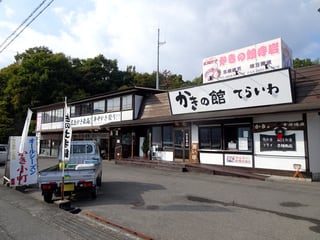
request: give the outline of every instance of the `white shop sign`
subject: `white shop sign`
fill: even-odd
[[[92,115],[77,117],[72,117],[71,120],[71,126],[74,127],[85,127],[98,126],[106,124],[111,122],[120,121],[121,119],[121,113],[119,112],[116,112],[112,113],[108,113]]]
[[[293,103],[291,81],[289,69],[282,69],[266,73],[253,75],[235,79],[215,82],[213,83],[191,88],[182,89],[169,92],[170,103],[173,115],[178,114],[192,113],[222,110],[244,108],[289,103]]]
[[[255,44],[250,46],[214,56],[203,59],[203,83],[208,83],[220,80],[223,80],[243,75],[247,75],[256,73],[269,71],[273,69],[277,69],[291,67],[293,62],[292,57],[292,51],[280,37],[266,42]]]
[[[19,148],[22,138],[19,136],[10,136],[9,139],[9,155],[8,155],[10,163],[10,182],[11,186],[22,185],[29,185],[37,183],[38,167],[37,153],[36,142],[36,137],[27,137],[24,144],[23,149],[23,156],[22,158],[19,152]]]
[[[248,155],[232,154],[225,154],[225,166],[229,166],[246,167],[253,167],[252,155]]]

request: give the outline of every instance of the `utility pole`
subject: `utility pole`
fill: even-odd
[[[158,31],[157,46],[157,65],[156,80],[156,89],[159,89],[159,49],[160,45],[167,43],[165,42],[160,42],[160,30],[158,27]]]

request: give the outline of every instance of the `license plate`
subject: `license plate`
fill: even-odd
[[[64,190],[65,192],[70,191],[74,191],[75,187],[73,183],[71,184],[64,184]]]

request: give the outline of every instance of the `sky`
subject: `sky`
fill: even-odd
[[[105,58],[117,60],[120,70],[126,70],[127,66],[135,66],[138,73],[151,73],[157,70],[158,29],[160,29],[159,48],[159,66],[160,72],[167,70],[174,74],[182,75],[183,80],[192,80],[202,74],[202,62],[204,58],[224,53],[281,37],[292,50],[293,58],[309,58],[313,60],[320,58],[320,0],[222,0],[86,0],[54,0],[19,36],[0,53],[0,69],[14,63],[14,56],[18,53],[22,53],[29,48],[45,46],[55,53],[64,53],[67,57],[84,59],[93,58],[101,53]],[[0,45],[4,42],[14,31],[44,0],[0,0]],[[47,0],[31,19],[43,8],[53,0]]]

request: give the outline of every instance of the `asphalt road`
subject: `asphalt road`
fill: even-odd
[[[86,196],[79,196],[73,200],[73,206],[81,208],[81,213],[71,216],[83,219],[89,213],[148,236],[153,239],[253,239],[257,240],[278,239],[320,239],[320,183],[281,180],[264,182],[255,180],[191,173],[186,173],[163,170],[117,165],[113,162],[103,161],[103,183],[96,200],[92,200]],[[35,189],[24,194],[36,201],[40,207],[44,204],[39,190]],[[40,159],[39,164],[41,169],[54,163],[53,159]]]

